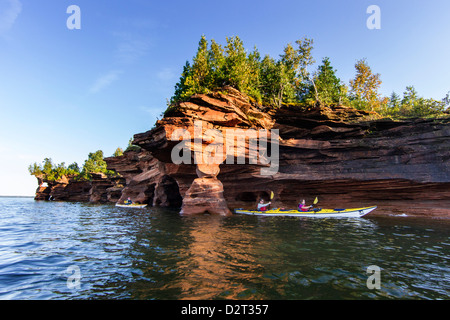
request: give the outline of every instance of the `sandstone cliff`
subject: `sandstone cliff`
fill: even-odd
[[[191,100],[173,105],[151,131],[134,135],[133,144],[140,146],[142,151],[127,152],[122,156],[105,159],[109,169],[121,173],[121,181],[108,181],[103,177],[97,177],[88,184],[74,182],[53,184],[50,189],[38,190],[37,198],[44,198],[51,194],[57,199],[75,201],[122,201],[129,197],[138,202],[156,206],[180,207],[183,214],[194,214],[206,212],[228,215],[233,208],[254,208],[261,197],[267,201],[272,190],[275,196],[271,204],[275,207],[295,207],[301,198],[310,203],[318,195],[320,207],[355,207],[377,204],[380,208],[372,214],[400,213],[435,216],[450,216],[450,119],[418,119],[399,121],[381,119],[377,114],[340,106],[334,107],[309,107],[287,106],[274,110],[259,106],[235,89],[228,87],[220,91],[192,96]],[[254,130],[265,135],[259,137],[267,143],[255,146],[247,139],[229,135],[227,129]],[[279,154],[278,165],[272,174],[261,173],[273,165],[271,143],[277,143]],[[219,163],[196,163],[198,157],[207,151],[212,155],[218,155]],[[184,163],[173,163],[174,155],[183,154]],[[237,161],[237,156],[244,154],[243,163]],[[279,137],[268,134],[278,129]],[[227,147],[230,139],[234,142],[231,148]],[[184,144],[179,144],[183,136]]]
[[[73,177],[68,177],[64,176],[56,181],[50,181],[46,180],[41,177],[38,177],[39,186],[36,191],[35,200],[69,201],[70,202],[117,202],[121,196],[123,187],[122,184],[125,181],[120,177],[109,177],[102,173],[93,173],[92,181],[79,181]]]
[[[145,133],[135,135],[134,143],[149,151],[162,163],[171,163],[171,151],[179,142],[172,139],[176,129],[184,129],[194,138],[195,121],[201,121],[203,137],[202,148],[209,145],[207,129],[215,129],[223,133],[229,128],[279,129],[279,169],[274,175],[261,175],[262,164],[249,164],[251,149],[247,140],[244,145],[247,164],[221,164],[214,177],[223,187],[210,181],[192,181],[202,176],[195,174],[195,164],[185,166],[182,174],[171,175],[177,182],[182,197],[187,201],[184,212],[197,212],[196,205],[202,210],[213,211],[207,208],[207,196],[213,188],[219,194],[223,191],[223,196],[229,208],[254,208],[259,198],[268,199],[270,192],[274,192],[273,207],[293,207],[303,198],[310,202],[318,195],[322,207],[331,207],[377,205],[382,209],[377,212],[405,212],[411,214],[450,215],[450,119],[420,119],[400,121],[381,119],[377,114],[340,106],[336,107],[303,107],[286,106],[276,110],[266,110],[232,88],[227,88],[223,91],[204,95],[195,95],[187,102],[179,103],[167,111],[164,119],[158,121],[155,128]],[[186,198],[185,191],[192,186],[197,190],[194,199],[189,192]],[[237,146],[224,155],[235,155]],[[188,148],[195,154],[192,138]],[[222,215],[224,208],[217,208]],[[210,199],[218,199],[215,193]]]

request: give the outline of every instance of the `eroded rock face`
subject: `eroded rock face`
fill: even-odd
[[[400,203],[422,208],[424,214],[431,212],[438,215],[439,201],[450,201],[450,120],[421,120],[393,121],[380,118],[378,114],[340,106],[334,107],[301,107],[291,106],[269,111],[255,105],[233,89],[226,95],[222,93],[195,96],[187,102],[175,105],[157,125],[155,129],[145,133],[136,135],[134,143],[152,152],[160,161],[170,163],[170,150],[180,142],[170,140],[176,129],[184,129],[194,138],[194,121],[201,121],[204,131],[213,128],[222,132],[231,127],[265,129],[278,129],[280,135],[279,146],[280,150],[279,169],[275,175],[261,176],[261,165],[249,164],[249,146],[248,141],[243,144],[246,151],[245,165],[221,163],[217,178],[223,185],[223,195],[229,208],[255,208],[260,198],[268,199],[270,192],[274,192],[273,207],[296,207],[299,201],[304,198],[310,202],[318,195],[322,207],[360,206],[364,205],[385,204],[387,208]],[[183,208],[197,205],[204,200],[192,200],[193,191],[186,194],[189,198]],[[198,182],[191,186],[197,192],[204,192],[206,200],[208,186],[203,190]],[[195,151],[191,142],[188,146],[190,151]],[[425,202],[429,204],[429,210],[424,210]],[[203,147],[208,145],[208,141],[202,141]],[[228,150],[228,156],[236,150]],[[450,214],[442,210],[443,215]]]
[[[167,207],[181,207],[182,198],[180,194],[180,188],[177,182],[171,175],[176,175],[178,167],[164,163],[155,158],[150,152],[143,150],[139,152],[132,151],[124,153],[123,156],[117,157],[105,158],[109,169],[114,170],[123,176],[125,180],[125,185],[118,200],[119,203],[124,201],[129,197],[135,202]]]
[[[185,151],[189,153],[188,157],[184,159],[183,165],[194,169],[197,177],[188,182],[181,175],[174,171],[170,174],[177,182],[183,195],[182,214],[197,214],[207,212],[212,214],[227,215],[232,214],[223,195],[223,185],[217,177],[220,171],[219,164],[225,161],[228,156],[233,156],[238,153],[238,148],[242,147],[245,152],[245,160],[249,161],[249,143],[244,140],[235,144],[232,149],[227,149],[226,139],[230,137],[226,132],[235,128],[250,129],[248,128],[265,129],[272,127],[273,121],[269,115],[261,111],[250,102],[248,98],[233,88],[226,88],[227,93],[216,92],[206,95],[195,95],[187,102],[182,102],[174,106],[167,112],[165,118],[157,122],[156,128],[145,133],[135,135],[134,143],[142,148],[151,152],[153,156],[163,163],[169,164],[174,162],[174,147],[180,144],[180,140],[184,141]],[[210,152],[211,156],[206,159],[204,155]],[[186,182],[190,186],[186,190]],[[240,133],[236,133],[237,138]]]
[[[271,206],[294,208],[302,198],[309,203],[319,196],[319,207],[354,207],[377,205],[381,208],[372,214],[404,212],[419,215],[450,216],[450,119],[440,119],[393,121],[380,118],[378,114],[340,106],[334,107],[319,106],[311,107],[287,106],[274,110],[252,103],[249,98],[232,88],[223,88],[221,91],[193,96],[189,101],[177,104],[167,111],[164,118],[158,121],[154,129],[134,136],[134,143],[143,149],[139,152],[127,152],[121,157],[105,158],[109,169],[120,173],[123,181],[108,185],[101,178],[86,190],[87,186],[82,184],[62,183],[39,189],[35,197],[44,199],[52,194],[62,199],[75,198],[93,201],[123,201],[130,196],[134,201],[159,206],[182,207],[183,214],[198,214],[206,212],[228,216],[231,208],[254,208],[260,199],[268,200],[271,192],[275,195]],[[266,166],[260,162],[251,163],[257,151],[246,139],[236,140],[232,148],[226,148],[229,129],[278,130],[279,166],[274,174],[262,175],[260,170]],[[196,156],[212,147],[223,150],[220,163],[196,163]],[[174,163],[174,147],[179,145],[184,136],[184,150],[188,153],[184,163]],[[244,149],[244,164],[237,164],[236,156]],[[219,132],[225,139],[221,142],[213,132]],[[235,160],[230,162],[224,161],[228,156]],[[264,153],[271,154],[268,146]]]
[[[207,213],[216,214],[224,216],[231,215],[231,212],[223,195],[223,191],[224,191],[222,183],[215,177],[204,177],[202,178],[196,178],[192,183],[190,187],[184,196],[182,205],[181,214],[187,215],[191,215]]]
[[[121,195],[123,179],[120,177],[109,177],[102,173],[92,173],[93,177],[91,181],[80,181],[72,177],[68,177],[64,176],[55,181],[47,181],[40,177],[38,178],[39,186],[36,191],[35,200],[69,201],[70,202],[98,202],[102,203],[113,202],[117,202]]]
[[[86,202],[90,201],[90,193],[92,186],[90,181],[76,181],[72,179],[64,177],[65,178],[57,181],[45,181],[47,184],[47,186],[39,186],[36,192],[35,200],[49,200],[58,201],[81,202]]]

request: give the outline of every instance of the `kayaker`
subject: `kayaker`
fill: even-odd
[[[268,207],[271,203],[272,202],[270,202],[266,204],[264,204],[264,200],[262,199],[261,198],[259,205],[258,203],[257,210],[260,211],[266,211]]]
[[[131,199],[130,198],[129,196],[128,198],[125,202],[126,205],[131,205],[132,203]]]
[[[304,212],[308,211],[313,207],[312,205],[308,207],[306,206],[304,198],[301,203],[298,206],[298,211],[300,211]]]

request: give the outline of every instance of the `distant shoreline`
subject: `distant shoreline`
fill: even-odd
[[[34,196],[28,196],[12,195],[0,195],[0,198],[34,198]]]

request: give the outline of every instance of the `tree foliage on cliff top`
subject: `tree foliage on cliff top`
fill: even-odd
[[[197,52],[191,62],[187,61],[184,67],[179,81],[176,85],[174,94],[169,101],[171,106],[178,102],[188,100],[193,94],[206,93],[219,89],[227,84],[246,94],[256,102],[262,104],[276,108],[289,104],[308,105],[322,104],[327,105],[336,105],[341,104],[354,107],[361,110],[375,111],[383,115],[395,118],[404,117],[415,117],[441,115],[449,104],[449,95],[442,100],[426,99],[411,95],[411,91],[408,87],[404,97],[401,101],[397,101],[395,96],[390,98],[383,96],[378,92],[382,83],[380,74],[373,72],[365,58],[355,62],[355,78],[349,81],[349,86],[338,78],[329,58],[325,57],[315,71],[311,73],[310,68],[315,62],[312,53],[314,40],[305,37],[285,46],[282,54],[276,59],[266,55],[262,58],[256,47],[251,51],[246,50],[242,41],[238,36],[227,37],[225,46],[218,44],[215,40],[207,41],[206,37],[202,36],[199,43]]]
[[[113,176],[117,174],[114,171],[108,170],[104,159],[102,150],[99,150],[93,153],[89,153],[88,158],[81,169],[76,162],[66,167],[64,162],[54,165],[51,158],[45,158],[42,164],[35,163],[29,166],[28,170],[30,174],[42,179],[45,181],[55,181],[60,180],[63,176],[75,178],[77,180],[92,180],[92,173],[103,173],[109,176]]]

